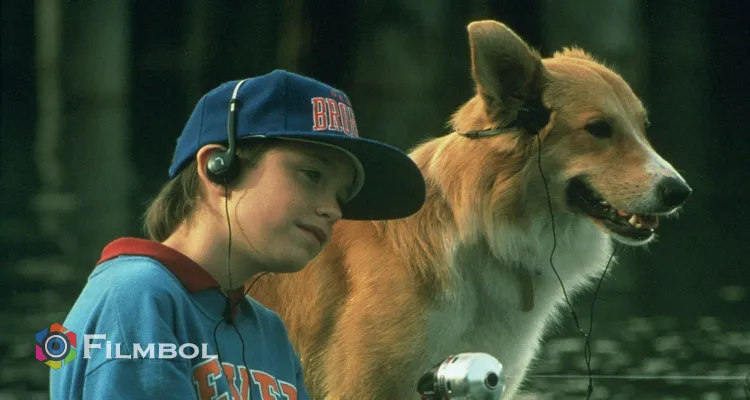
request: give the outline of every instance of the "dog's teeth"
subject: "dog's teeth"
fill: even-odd
[[[637,215],[633,214],[628,221],[630,224],[638,228],[640,228],[640,223],[638,218]]]

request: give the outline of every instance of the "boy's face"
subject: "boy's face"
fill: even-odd
[[[272,272],[295,272],[301,270],[311,259],[315,257],[330,238],[333,224],[342,218],[341,205],[350,195],[355,172],[352,160],[342,151],[320,145],[290,142],[270,149],[260,157],[257,164],[244,173],[230,195],[229,202],[229,214],[232,219],[233,248],[242,261],[251,263],[252,268]]]

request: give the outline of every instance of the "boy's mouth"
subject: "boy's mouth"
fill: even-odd
[[[323,229],[317,227],[312,225],[298,224],[297,226],[304,231],[305,231],[315,237],[319,242],[321,246],[325,244],[328,236]]]
[[[645,244],[655,236],[655,230],[658,226],[659,222],[657,215],[643,215],[615,208],[581,179],[575,177],[569,184],[566,192],[568,203],[574,210],[583,213],[592,218],[595,222],[614,235],[628,239],[628,243],[636,245]]]

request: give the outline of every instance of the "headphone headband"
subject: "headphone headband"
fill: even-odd
[[[227,128],[228,146],[226,151],[216,153],[209,158],[206,168],[206,172],[209,179],[216,183],[226,184],[232,181],[236,176],[239,171],[239,166],[236,160],[236,111],[237,96],[240,88],[247,79],[243,79],[236,84],[229,102]]]

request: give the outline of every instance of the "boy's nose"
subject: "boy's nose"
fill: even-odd
[[[336,222],[342,218],[342,212],[340,207],[337,201],[332,202],[318,207],[317,214],[322,217],[326,218],[328,220],[332,223]]]

